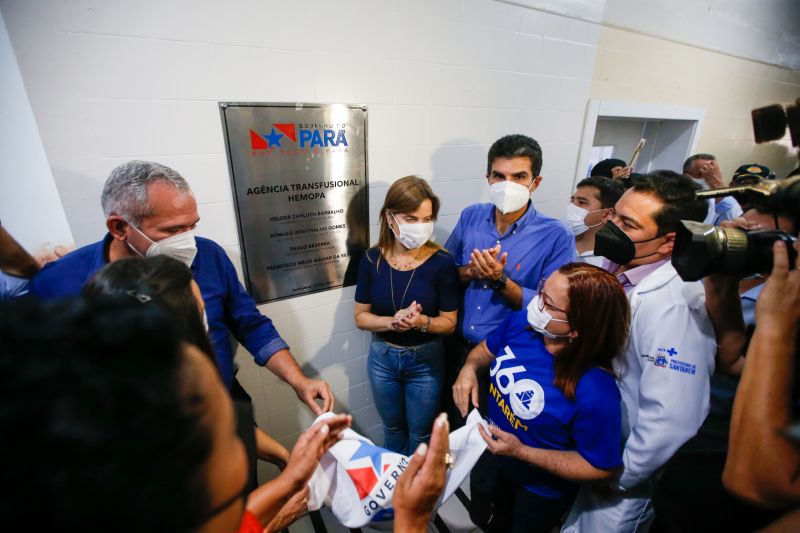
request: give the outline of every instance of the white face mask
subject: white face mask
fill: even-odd
[[[490,196],[492,202],[498,210],[505,214],[517,211],[526,205],[530,197],[531,192],[530,188],[510,181],[503,181],[490,185]]]
[[[400,223],[392,212],[392,217],[398,225],[399,231],[399,236],[394,230],[390,223],[390,227],[397,240],[404,246],[409,249],[414,249],[419,247],[426,243],[430,238],[433,232],[433,223],[429,222],[408,224]]]
[[[153,241],[137,227],[133,224],[129,222],[130,226],[152,243],[145,254],[143,254],[137,250],[128,242],[127,243],[130,249],[140,256],[152,257],[158,255],[165,255],[178,260],[190,267],[197,253],[197,248],[195,238],[195,231],[191,230],[179,233],[158,241]]]
[[[709,188],[709,187],[706,181],[702,179],[691,178],[694,183],[700,186],[704,190]]]
[[[202,318],[203,324],[205,330],[207,334],[209,330],[209,326],[207,314],[205,309],[203,309]]]
[[[591,228],[601,225],[603,222],[589,226],[585,224],[585,219],[588,214],[604,210],[602,209],[589,211],[571,202],[567,204],[565,221],[567,225],[571,230],[574,236],[577,236],[583,234]]]
[[[557,335],[547,331],[546,326],[552,321],[557,322],[568,323],[567,320],[556,319],[542,306],[540,307],[540,297],[537,293],[527,307],[527,319],[532,328],[537,332],[548,338],[552,339],[569,337],[569,335]]]

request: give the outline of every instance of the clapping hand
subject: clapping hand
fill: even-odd
[[[393,331],[405,332],[411,329],[416,325],[416,321],[422,310],[422,306],[415,301],[413,301],[408,307],[400,310],[395,314],[390,324]]]
[[[471,253],[471,259],[470,264],[474,273],[474,277],[493,280],[497,280],[501,278],[507,261],[507,252],[500,254],[501,246],[498,244],[491,249],[475,250]]]

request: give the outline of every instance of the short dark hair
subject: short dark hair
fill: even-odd
[[[211,435],[206,418],[207,403],[196,387],[192,369],[168,319],[155,307],[126,302],[74,299],[53,303],[16,301],[0,305],[0,451],[6,459],[3,468],[3,483],[11,489],[0,501],[0,521],[5,524],[26,524],[41,511],[42,502],[46,502],[49,530],[60,532],[91,530],[185,532],[194,531],[211,502],[205,468],[212,450]]]
[[[488,155],[487,173],[491,173],[491,168],[494,161],[498,158],[528,157],[531,161],[531,168],[533,177],[539,176],[543,163],[542,150],[538,142],[532,138],[521,134],[513,134],[502,137],[493,143],[489,150]]]
[[[590,176],[596,176],[600,177],[613,178],[613,174],[612,169],[618,167],[624,167],[628,164],[623,160],[615,158],[609,158],[600,161],[591,168]]]
[[[705,153],[699,153],[689,156],[685,161],[683,165],[682,172],[685,174],[687,174],[693,162],[697,160],[702,160],[713,161],[717,159],[714,155]]]
[[[157,255],[152,257],[143,258],[139,257],[122,259],[109,263],[94,275],[83,288],[82,295],[89,297],[110,297],[152,300],[153,304],[163,309],[172,320],[181,339],[194,345],[209,356],[215,366],[217,366],[212,345],[206,332],[195,297],[191,289],[192,275],[188,267],[180,261],[164,255]]]
[[[658,231],[660,235],[675,231],[679,228],[681,220],[703,221],[708,213],[709,206],[706,200],[696,198],[695,194],[700,188],[691,178],[670,170],[660,170],[640,177],[633,181],[631,189],[637,192],[655,195],[664,205],[653,217],[658,227]]]
[[[577,187],[593,187],[598,189],[602,208],[609,208],[613,207],[625,191],[625,187],[619,181],[603,177],[593,176],[582,180],[577,185]]]

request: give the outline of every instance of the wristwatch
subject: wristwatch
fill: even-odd
[[[427,333],[427,331],[431,323],[431,317],[429,316],[427,316],[427,320],[425,324],[419,328],[419,331],[422,333]]]
[[[504,270],[501,276],[498,280],[493,281],[491,284],[491,288],[494,290],[501,290],[505,288],[508,280],[508,276]]]

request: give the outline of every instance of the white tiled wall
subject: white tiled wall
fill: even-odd
[[[219,242],[237,262],[239,249],[217,102],[221,100],[351,102],[369,105],[370,210],[375,215],[389,183],[408,173],[429,177],[442,200],[442,219],[435,235],[443,242],[464,206],[486,198],[485,159],[489,144],[506,133],[523,132],[543,143],[545,179],[535,198],[546,211],[557,213],[569,195],[584,111],[593,72],[598,26],[491,0],[406,1],[376,0],[352,1],[109,1],[75,0],[60,2],[5,2],[2,7],[60,193],[78,243],[96,241],[104,232],[98,199],[102,183],[111,168],[130,157],[153,159],[174,167],[188,179],[196,192],[202,219],[198,232]],[[358,427],[380,440],[380,428],[366,377],[366,357],[370,337],[354,328],[352,287],[264,305],[306,373],[328,379],[341,407],[354,413]],[[241,378],[256,400],[258,423],[287,444],[312,420],[288,387],[266,371],[255,366],[247,353],[240,349]]]
[[[377,233],[374,218],[389,184],[405,174],[428,176],[443,202],[436,238],[443,243],[465,205],[487,198],[485,152],[495,139],[509,133],[526,133],[541,141],[544,152],[543,182],[533,198],[544,213],[559,217],[571,191],[587,99],[610,75],[651,81],[649,64],[631,52],[615,57],[614,41],[604,48],[604,60],[597,62],[604,2],[581,0],[499,2],[491,0],[0,0],[0,5],[54,177],[76,241],[81,245],[101,238],[104,229],[98,201],[102,184],[110,169],[130,158],[152,159],[176,168],[190,181],[200,204],[200,233],[221,243],[238,266],[239,249],[217,102],[221,101],[358,102],[369,105],[370,204],[373,240]],[[342,409],[352,411],[358,428],[380,441],[380,424],[366,377],[366,356],[370,337],[354,328],[352,287],[263,305],[307,373],[330,381]],[[241,379],[255,399],[258,421],[265,430],[289,445],[312,418],[289,389],[240,350]],[[626,84],[606,84],[602,97],[611,99],[616,86],[637,97]],[[791,82],[793,75],[773,68]]]

